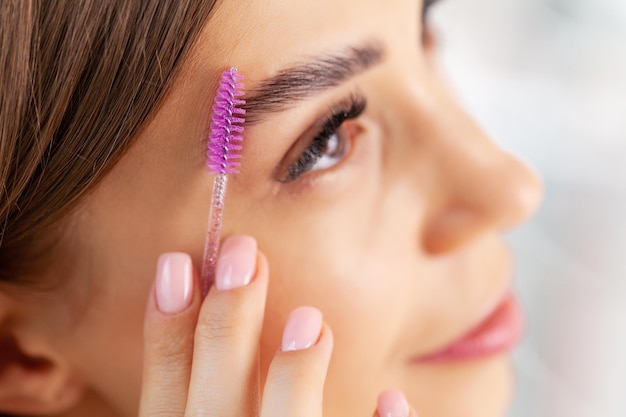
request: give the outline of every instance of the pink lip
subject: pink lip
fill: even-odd
[[[466,360],[488,356],[509,351],[520,341],[523,330],[523,317],[519,304],[513,294],[509,294],[479,323],[460,338],[437,351],[417,358],[416,361],[420,363],[449,362]]]

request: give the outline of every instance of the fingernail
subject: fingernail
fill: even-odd
[[[322,314],[318,309],[311,307],[299,307],[291,312],[287,320],[283,334],[281,351],[290,351],[306,349],[316,344],[321,332],[323,320]]]
[[[159,257],[157,269],[156,288],[156,293],[157,305],[160,311],[166,314],[175,314],[183,311],[191,305],[193,286],[193,281],[192,262],[188,254],[182,253],[165,253]]]
[[[248,285],[251,281],[256,268],[257,244],[254,238],[247,236],[235,236],[229,238],[223,242],[220,249],[220,253],[216,267],[215,285],[218,290],[228,290]]]
[[[378,406],[377,408],[379,417],[409,417],[410,413],[410,407],[403,393],[397,390],[390,389],[381,393],[378,398]]]

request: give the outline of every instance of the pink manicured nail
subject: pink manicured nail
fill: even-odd
[[[281,351],[290,351],[306,349],[314,345],[317,341],[320,335],[323,321],[322,314],[318,309],[311,307],[299,307],[291,312],[289,316],[283,334]]]
[[[378,406],[377,408],[379,417],[409,417],[410,413],[410,408],[406,399],[402,392],[393,389],[389,389],[381,393],[378,398]]]
[[[220,253],[216,267],[215,285],[218,290],[228,290],[248,285],[251,281],[256,268],[257,244],[254,238],[247,236],[235,236],[229,238],[223,242],[220,249]]]
[[[158,262],[156,284],[156,293],[157,305],[160,311],[166,314],[175,314],[183,311],[190,305],[192,298],[193,282],[192,262],[188,254],[182,253],[165,253],[160,256]]]

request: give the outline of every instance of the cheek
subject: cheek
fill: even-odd
[[[279,346],[286,317],[292,309],[302,305],[312,305],[321,310],[334,335],[334,350],[326,384],[326,398],[331,405],[349,404],[350,408],[363,406],[362,398],[375,398],[382,381],[389,378],[389,358],[397,337],[396,329],[402,321],[402,312],[388,302],[394,290],[385,285],[383,276],[363,262],[370,254],[361,251],[358,242],[345,238],[342,229],[338,227],[332,239],[319,240],[314,232],[307,233],[306,238],[300,238],[301,245],[290,245],[275,252],[271,248],[267,249],[271,265],[270,287],[262,341],[262,363],[264,376],[274,353]],[[362,410],[366,415],[371,412],[371,408]],[[317,246],[310,242],[321,242]],[[351,385],[351,390],[344,389]]]
[[[406,274],[388,273],[389,254],[381,250],[381,228],[373,226],[376,210],[376,190],[371,187],[352,187],[339,199],[321,206],[314,204],[298,204],[285,211],[275,210],[275,214],[268,213],[265,219],[238,226],[256,236],[262,249],[268,257],[270,266],[270,285],[262,344],[262,356],[263,370],[267,370],[273,354],[279,347],[285,320],[291,310],[304,304],[318,307],[333,330],[335,345],[327,386],[328,395],[342,394],[341,404],[347,401],[359,403],[358,398],[347,400],[345,386],[352,386],[351,394],[375,399],[385,380],[391,380],[391,362],[403,325],[406,321],[407,303],[395,301],[407,294]]]
[[[53,345],[57,352],[62,352],[69,365],[86,385],[89,390],[97,392],[100,398],[116,409],[125,411],[129,416],[136,409],[139,399],[142,377],[143,337],[143,321],[147,291],[140,285],[135,286],[121,274],[110,276],[100,276],[97,284],[81,282],[63,289],[61,293],[55,294],[55,304],[41,304],[44,308],[37,312],[38,324],[42,327],[38,331]],[[93,294],[90,290],[91,284],[97,289]],[[87,281],[90,277],[80,277]]]

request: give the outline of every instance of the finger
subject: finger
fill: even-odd
[[[384,391],[379,395],[377,403],[377,409],[373,417],[417,417],[415,411],[411,409],[405,396],[401,391],[393,389],[389,389]]]
[[[323,324],[322,314],[317,309],[310,307],[299,307],[290,314],[284,331],[281,351],[277,352],[270,366],[264,389],[261,416],[266,417],[318,417],[322,415],[323,390],[333,345],[333,337],[330,328]]]
[[[211,416],[254,416],[258,411],[258,370],[259,342],[264,313],[268,276],[268,268],[266,258],[257,251],[256,241],[252,237],[236,236],[228,239],[223,243],[217,265],[215,286],[210,290],[201,308],[195,333],[195,342],[186,416],[190,417]]]
[[[193,337],[200,305],[197,276],[194,272],[189,255],[182,253],[166,253],[159,258],[156,281],[153,286],[148,303],[144,327],[144,359],[143,382],[139,416],[162,417],[182,416],[185,410],[193,350]]]

